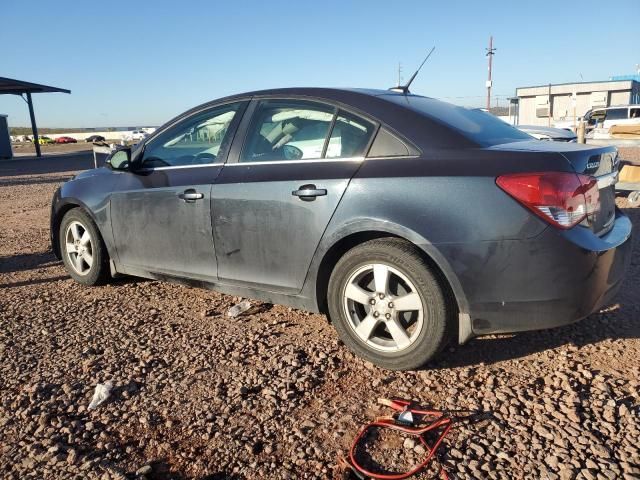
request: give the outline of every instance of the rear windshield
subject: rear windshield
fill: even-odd
[[[520,141],[532,140],[531,136],[510,125],[489,113],[478,109],[468,109],[425,97],[410,95],[385,95],[386,99],[409,108],[423,115],[454,129],[467,138],[481,146],[489,146]]]

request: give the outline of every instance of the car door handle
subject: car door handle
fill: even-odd
[[[196,200],[203,199],[204,195],[200,193],[193,189],[188,189],[178,195],[178,199],[179,198],[186,202],[191,203],[195,202]]]
[[[315,198],[319,196],[323,196],[327,195],[327,189],[320,189],[316,188],[316,185],[311,184],[307,184],[300,186],[298,190],[292,191],[292,195],[297,196],[304,201],[310,201],[315,200]]]

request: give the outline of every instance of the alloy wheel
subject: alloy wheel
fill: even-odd
[[[70,265],[77,274],[82,275],[88,274],[93,264],[93,246],[91,236],[86,227],[77,221],[73,221],[67,227],[65,234],[66,252]]]
[[[359,338],[371,348],[385,352],[398,352],[409,348],[416,340],[422,331],[424,323],[424,308],[422,300],[413,282],[404,274],[390,265],[376,263],[362,266],[355,270],[349,277],[343,290],[343,307],[350,327]]]

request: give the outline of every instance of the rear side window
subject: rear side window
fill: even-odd
[[[323,151],[335,113],[335,108],[313,102],[292,100],[290,101],[269,100],[260,102],[255,112],[241,156],[241,162],[276,161],[310,159],[317,159],[322,158]]]
[[[385,99],[411,109],[438,123],[443,124],[457,131],[465,137],[482,146],[490,146],[499,144],[530,140],[532,137],[504,122],[491,114],[478,109],[470,109],[453,105],[430,98],[413,95],[385,95]]]
[[[413,153],[405,143],[386,129],[383,126],[379,131],[372,145],[368,155],[370,157],[387,157],[408,156]]]
[[[365,151],[375,128],[374,124],[352,115],[345,112],[340,111],[334,124],[326,152],[326,158],[338,158],[361,157],[366,153]]]
[[[615,109],[611,109],[607,110],[606,115],[606,120],[622,120],[622,119],[626,120],[628,117],[628,109],[626,108],[613,108]]]
[[[265,100],[260,102],[255,112],[240,159],[244,162],[300,160],[330,158],[347,158],[364,156],[376,127],[374,123],[338,109],[333,106],[305,100]]]

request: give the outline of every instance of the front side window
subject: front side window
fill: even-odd
[[[326,152],[326,158],[338,158],[361,157],[365,155],[367,146],[375,128],[374,124],[344,112],[339,112],[332,130],[331,135]]]
[[[588,123],[590,125],[594,125],[594,126],[604,121],[605,117],[605,110],[594,110],[591,114],[589,118]]]
[[[215,163],[218,161],[218,155],[224,153],[230,140],[229,130],[231,124],[243,103],[235,103],[218,107],[196,115],[184,121],[162,133],[151,141],[145,148],[143,159],[143,167],[152,168],[158,167],[199,165]]]
[[[255,112],[254,116],[241,157],[241,162],[273,161],[311,159],[319,159],[323,157],[323,152],[335,112],[333,107],[312,102],[304,101],[279,101],[269,100],[260,102]]]

